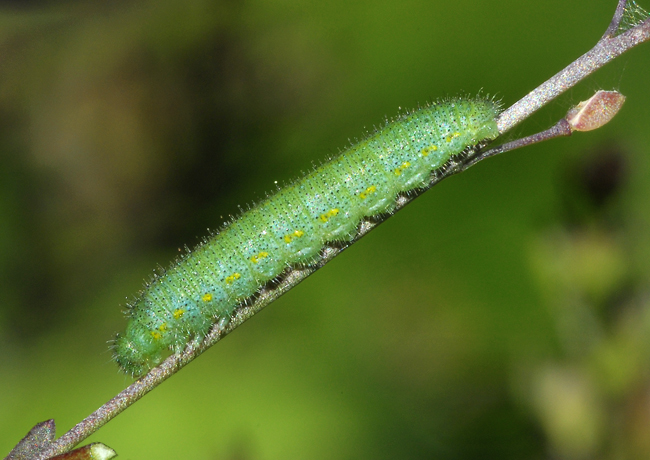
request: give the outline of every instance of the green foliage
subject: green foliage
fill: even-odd
[[[96,9],[77,4],[2,11],[3,68],[0,95],[0,349],[0,452],[7,452],[37,422],[54,417],[61,433],[122,389],[129,380],[116,372],[105,342],[124,325],[119,306],[147,280],[155,263],[166,265],[177,252],[239,212],[237,205],[260,200],[264,191],[293,178],[398,110],[447,96],[495,91],[509,105],[593,45],[609,22],[615,2],[477,2],[191,2],[118,3]],[[278,458],[544,458],[549,451],[562,458],[647,458],[647,413],[649,360],[647,281],[650,277],[650,208],[648,50],[643,45],[601,71],[524,125],[513,137],[545,128],[595,89],[616,87],[629,98],[619,116],[604,129],[501,156],[441,183],[93,436],[129,458]]]

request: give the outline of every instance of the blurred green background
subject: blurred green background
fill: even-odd
[[[458,94],[494,93],[508,106],[591,47],[606,29],[616,1],[415,0],[393,1],[256,1],[160,0],[153,2],[6,2],[0,9],[0,454],[4,455],[36,422],[55,417],[60,435],[130,383],[112,364],[107,342],[125,325],[120,309],[158,265],[166,266],[185,244],[192,246],[244,206],[338,151],[403,108]],[[505,154],[444,181],[91,437],[110,445],[125,459],[423,459],[650,459],[650,99],[650,45],[645,44],[618,59],[516,129],[509,138],[545,129],[596,90],[617,88],[629,98],[621,113],[603,129]]]

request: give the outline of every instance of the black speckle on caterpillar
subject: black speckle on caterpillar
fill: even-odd
[[[346,244],[354,240],[363,220],[389,215],[394,210],[399,195],[427,188],[432,175],[445,166],[452,157],[472,151],[498,136],[496,121],[499,105],[486,97],[448,99],[402,115],[371,135],[247,211],[152,279],[127,310],[128,324],[125,332],[118,335],[113,346],[114,359],[125,373],[139,376],[158,364],[167,350],[176,353],[182,351],[191,339],[204,337],[215,323],[227,324],[238,306],[246,303],[263,287],[297,265],[317,263],[327,244]]]

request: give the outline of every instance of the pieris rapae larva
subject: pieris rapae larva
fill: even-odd
[[[113,347],[115,360],[124,372],[138,376],[161,362],[165,350],[181,352],[191,338],[204,337],[214,323],[227,323],[237,307],[251,299],[259,289],[299,264],[311,264],[317,262],[325,245],[345,244],[354,239],[363,220],[385,217],[393,210],[399,195],[427,188],[433,175],[453,157],[470,153],[499,135],[496,120],[498,105],[490,99],[478,97],[451,99],[402,115],[381,129],[243,214],[194,250],[187,253],[149,283],[136,301],[129,306],[127,332],[118,336]]]

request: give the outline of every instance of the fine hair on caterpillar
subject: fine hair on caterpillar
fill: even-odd
[[[383,220],[395,209],[401,195],[423,190],[454,160],[468,155],[498,136],[496,118],[499,112],[498,103],[486,97],[448,99],[402,115],[377,131],[250,209],[153,278],[127,310],[128,323],[125,333],[118,335],[113,346],[114,358],[124,372],[138,377],[160,362],[166,350],[180,353],[190,340],[203,338],[213,325],[225,326],[238,306],[248,304],[260,289],[273,289],[272,282],[295,267],[317,263],[326,245],[346,245],[354,240],[363,219]]]

